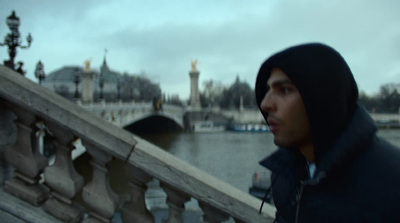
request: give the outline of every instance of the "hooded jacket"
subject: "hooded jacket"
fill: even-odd
[[[374,122],[362,106],[357,103],[358,95],[358,89],[350,69],[341,55],[331,47],[317,43],[312,43],[291,47],[272,56],[263,63],[257,77],[255,93],[257,103],[259,107],[267,91],[267,81],[271,73],[272,68],[277,67],[285,72],[297,88],[303,100],[309,120],[314,147],[316,171],[313,179],[309,176],[306,160],[297,149],[281,148],[259,163],[271,170],[272,194],[277,211],[277,222],[400,222],[400,150],[376,136],[377,129]],[[268,113],[261,110],[266,120]]]

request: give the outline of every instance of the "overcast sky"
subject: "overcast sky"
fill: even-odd
[[[191,60],[198,60],[197,68],[200,72],[199,87],[203,89],[203,81],[213,79],[227,85],[233,83],[237,75],[253,87],[258,70],[262,62],[273,53],[296,44],[310,42],[321,42],[336,48],[349,63],[360,89],[369,94],[377,93],[381,84],[392,83],[400,83],[400,1],[396,0],[337,0],[333,1],[301,0],[189,0],[185,1],[171,0],[151,0],[147,1],[129,0],[116,1],[104,0],[71,0],[67,1],[39,0],[3,0],[0,9],[0,41],[9,31],[5,21],[14,9],[21,22],[20,29],[23,44],[26,44],[26,37],[30,31],[33,37],[31,49],[18,49],[16,61],[23,61],[28,78],[34,80],[34,68],[40,59],[44,64],[46,74],[67,65],[84,66],[84,60],[91,59],[92,68],[98,70],[102,63],[106,48],[108,65],[112,70],[137,74],[144,71],[155,82],[160,83],[162,91],[168,95],[179,94],[182,100],[189,98]],[[7,47],[0,47],[0,62],[8,58]]]

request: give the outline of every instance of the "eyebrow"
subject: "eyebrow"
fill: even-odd
[[[282,79],[284,80],[278,80],[274,81],[271,83],[271,87],[282,86],[280,85],[288,84],[292,84],[293,86],[293,82],[292,81],[287,79]],[[267,81],[267,87],[269,88],[270,86]]]

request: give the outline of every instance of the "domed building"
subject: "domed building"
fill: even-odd
[[[104,61],[99,70],[91,69],[89,63],[89,67],[85,68],[78,66],[65,66],[49,74],[42,82],[42,86],[46,87],[59,94],[69,99],[74,100],[81,98],[84,91],[83,86],[89,87],[88,85],[83,83],[85,78],[90,80],[91,84],[88,90],[91,91],[92,96],[89,102],[94,100],[94,102],[103,100],[108,101],[116,101],[121,100],[125,101],[136,100],[146,101],[151,100],[155,97],[161,98],[161,90],[158,84],[154,84],[149,80],[147,78],[135,75],[122,74],[110,69],[107,64],[106,57],[104,57]],[[76,83],[78,83],[78,96],[76,93]],[[90,71],[84,71],[89,68]]]

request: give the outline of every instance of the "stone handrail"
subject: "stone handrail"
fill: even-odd
[[[167,202],[169,209],[168,223],[183,222],[182,217],[185,202],[193,198],[197,200],[204,215],[204,222],[222,222],[231,218],[236,222],[272,222],[275,209],[266,204],[261,214],[257,213],[261,202],[248,194],[233,187],[196,168],[142,139],[108,122],[77,105],[46,89],[4,66],[0,66],[0,110],[9,110],[16,115],[17,134],[15,143],[7,148],[5,152],[6,158],[15,169],[15,177],[5,183],[4,190],[34,206],[42,207],[48,213],[65,222],[110,222],[115,212],[120,211],[123,222],[154,222],[154,217],[146,207],[144,196],[146,189],[146,183],[156,178],[167,195]],[[124,161],[126,176],[130,180],[131,198],[122,208],[118,207],[118,195],[111,190],[108,180],[109,172],[107,164],[113,159]],[[71,152],[74,148],[73,141],[79,138],[92,158],[90,162],[93,167],[93,179],[85,185],[82,178],[75,170],[72,164]],[[33,137],[44,127],[51,133],[56,149],[56,162],[48,167],[47,159],[38,152],[38,141]],[[74,198],[80,192],[85,203],[85,208],[75,203]]]

